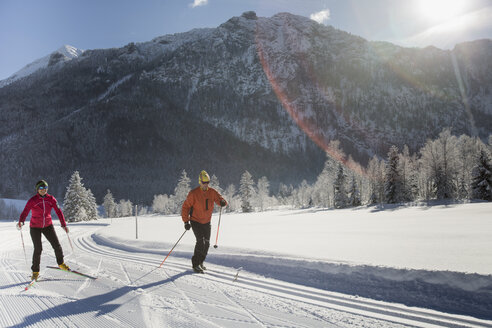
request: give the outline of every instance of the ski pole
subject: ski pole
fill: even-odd
[[[26,265],[27,263],[27,259],[25,245],[22,231],[22,227],[19,228],[19,229],[21,236],[22,243],[24,254]]]
[[[70,244],[72,251],[72,253],[74,253],[74,249],[70,238],[69,235],[69,233],[65,230]]]
[[[161,263],[159,266],[159,268],[160,268],[169,256],[173,250],[177,245],[187,231],[188,230],[185,230],[174,246],[172,248],[165,258]]]
[[[212,247],[217,248],[218,248],[218,245],[217,244],[219,232],[220,224],[221,217],[222,207],[220,207],[219,216],[218,225],[216,238],[216,242],[214,246]]]

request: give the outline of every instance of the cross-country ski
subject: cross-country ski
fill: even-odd
[[[23,289],[26,291],[30,289],[30,288],[34,286],[34,285],[37,281],[38,280],[33,280]]]
[[[59,267],[51,266],[47,266],[47,268],[62,271],[80,276],[94,280],[98,278],[93,276],[71,269],[63,269]]]

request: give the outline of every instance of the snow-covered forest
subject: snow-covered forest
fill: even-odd
[[[229,200],[228,212],[240,211],[244,212],[259,211],[279,205],[290,205],[300,209],[313,206],[333,208],[342,208],[383,203],[400,203],[417,201],[442,200],[468,200],[477,199],[492,201],[491,144],[492,136],[487,145],[479,139],[463,135],[454,137],[447,128],[440,134],[438,139],[429,141],[415,154],[410,154],[407,146],[400,150],[395,146],[391,148],[386,159],[380,159],[375,156],[369,161],[367,167],[363,167],[341,152],[337,142],[333,142],[330,146],[344,160],[340,163],[328,156],[323,170],[312,185],[304,181],[297,187],[281,184],[276,195],[271,193],[268,178],[263,176],[255,180],[247,170],[240,178],[239,188],[232,184],[223,189],[218,178],[213,174],[211,185]],[[183,171],[175,189],[175,195],[155,195],[151,211],[161,214],[174,214],[179,212],[180,206],[191,186],[187,172]]]
[[[428,140],[418,153],[411,154],[406,146],[401,151],[395,146],[391,148],[386,159],[380,159],[375,156],[369,161],[367,167],[363,167],[341,152],[337,142],[332,142],[330,146],[344,161],[338,162],[328,155],[323,170],[312,185],[305,181],[298,186],[281,184],[276,194],[272,193],[267,176],[256,179],[246,170],[240,178],[239,189],[233,183],[224,188],[214,173],[211,178],[211,186],[220,192],[228,201],[227,212],[254,212],[285,205],[301,208],[315,207],[334,208],[342,208],[387,203],[392,204],[418,201],[441,200],[483,200],[492,201],[492,135],[486,145],[479,139],[464,135],[454,136],[446,129],[440,133],[439,138],[435,140]],[[64,212],[69,221],[83,221],[97,219],[97,203],[90,189],[85,188],[78,171],[72,174],[63,202]],[[155,195],[152,206],[138,205],[138,214],[154,213],[159,214],[175,214],[180,212],[182,203],[195,184],[184,169],[171,195],[163,194]],[[105,217],[122,217],[135,215],[135,207],[131,200],[116,200],[109,189],[102,201]],[[13,218],[19,215],[18,209],[0,200],[0,217],[4,219]]]

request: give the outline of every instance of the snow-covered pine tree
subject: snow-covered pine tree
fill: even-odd
[[[402,180],[401,173],[399,170],[399,159],[398,148],[395,146],[391,146],[388,155],[388,160],[386,165],[385,178],[385,201],[388,203],[397,203],[402,201]]]
[[[473,169],[476,165],[476,161],[479,155],[481,150],[487,147],[479,138],[462,135],[458,138],[458,159],[457,184],[457,199],[470,199],[472,196],[471,186]]]
[[[432,185],[431,191],[437,199],[448,199],[456,197],[457,185],[457,174],[459,165],[458,158],[458,142],[456,137],[452,136],[449,129],[444,129],[439,135],[438,139],[434,141],[427,141],[423,148],[421,150],[421,161],[422,165],[421,169],[428,171],[426,177]]]
[[[113,196],[110,190],[108,189],[103,201],[103,205],[105,212],[107,218],[112,218],[116,216],[116,204]]]
[[[269,206],[269,187],[270,185],[268,180],[265,176],[261,178],[260,178],[257,183],[257,188],[258,192],[257,193],[256,202],[261,211],[262,211],[266,208],[265,207]]]
[[[308,184],[306,180],[303,180],[300,185],[294,192],[293,197],[294,195],[294,206],[301,208],[306,208],[312,205],[312,187]]]
[[[182,170],[181,176],[174,190],[174,200],[175,204],[174,209],[174,213],[179,213],[181,212],[181,208],[190,190],[190,179],[187,175],[186,170]]]
[[[334,197],[332,187],[336,177],[338,167],[336,160],[335,160],[327,154],[327,158],[325,162],[324,167],[322,171],[318,177],[313,187],[313,204],[319,206],[324,207],[328,207],[332,206],[332,201]]]
[[[440,173],[438,181],[436,185],[437,191],[437,199],[451,199],[456,197],[457,187],[456,179],[457,181],[458,163],[458,141],[456,137],[451,135],[450,131],[447,129],[441,132],[437,141],[439,144],[441,151],[442,160],[439,172]]]
[[[220,183],[218,178],[214,173],[210,179],[210,187],[216,190],[217,191],[221,194],[223,193],[223,191],[221,187],[220,188]]]
[[[290,203],[290,199],[292,196],[293,191],[293,187],[292,185],[288,186],[282,183],[280,183],[279,186],[278,195],[277,193],[277,198],[280,204],[285,205],[289,204]]]
[[[233,212],[239,209],[240,205],[240,201],[236,194],[236,188],[234,184],[229,184],[225,191],[223,195],[226,200],[228,204],[225,208],[226,212]]]
[[[338,172],[333,186],[334,190],[334,207],[338,209],[347,207],[348,205],[348,196],[346,190],[346,174],[342,165],[343,164],[338,164]]]
[[[416,160],[415,156],[411,156],[407,145],[404,145],[403,151],[399,156],[399,171],[401,174],[401,180],[402,184],[401,188],[401,193],[402,201],[414,201],[418,191],[418,180],[416,168]]]
[[[92,189],[86,189],[86,204],[87,220],[97,220],[98,218],[98,214],[97,203],[95,198],[91,190]]]
[[[472,182],[471,186],[472,190],[472,197],[475,199],[479,199],[483,200],[492,201],[492,165],[490,160],[487,154],[484,150],[481,150],[477,160],[477,163],[472,173]]]
[[[382,203],[384,199],[384,163],[374,155],[368,163],[367,173],[369,181],[369,188],[370,192],[369,199],[369,204],[375,204]]]
[[[243,212],[252,212],[253,210],[252,203],[254,196],[255,192],[254,187],[254,182],[251,175],[248,171],[245,171],[241,177],[240,184],[240,190],[239,190],[241,198],[241,207]]]
[[[82,180],[77,170],[72,175],[69,182],[65,196],[64,201],[64,206],[63,211],[67,221],[71,222],[86,221],[88,216],[87,213],[88,204],[87,197],[87,192],[83,185]]]
[[[210,178],[210,182],[209,186],[214,189],[222,195],[223,193],[223,191],[221,187],[220,188],[220,183],[218,178],[214,173]],[[214,212],[216,213],[220,211],[220,207],[218,206],[214,206]]]
[[[164,195],[154,195],[154,197],[152,205],[152,211],[153,213],[164,214],[173,214],[173,207],[171,203],[171,201],[168,195],[166,194],[162,194]]]
[[[361,195],[359,189],[359,187],[356,180],[355,174],[352,174],[352,179],[349,194],[348,204],[353,207],[356,207],[361,205]]]
[[[119,217],[125,217],[132,216],[133,214],[133,205],[131,201],[129,200],[127,200],[121,199],[119,203],[117,204],[116,209],[116,216]]]

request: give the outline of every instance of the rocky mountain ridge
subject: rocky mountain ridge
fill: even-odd
[[[271,180],[273,189],[279,182],[298,184],[304,179],[312,181],[321,171],[330,140],[340,140],[345,152],[363,163],[374,154],[384,157],[390,144],[418,149],[428,138],[434,138],[444,127],[451,127],[453,133],[475,135],[485,138],[492,132],[492,40],[481,40],[458,45],[452,50],[404,48],[383,42],[371,42],[329,26],[321,25],[304,17],[281,13],[269,18],[258,17],[251,11],[234,17],[218,27],[159,37],[144,43],[130,44],[118,49],[87,50],[78,58],[41,70],[0,88],[0,120],[5,128],[0,133],[1,155],[4,166],[0,171],[0,177],[9,187],[0,187],[0,195],[12,196],[27,188],[38,178],[52,179],[61,196],[71,173],[78,169],[99,201],[108,187],[119,198],[127,198],[140,202],[150,202],[154,194],[171,193],[182,170],[186,169],[192,179],[202,168],[218,176],[224,188],[229,183],[238,184],[240,174],[247,168],[256,179],[265,175]]]

